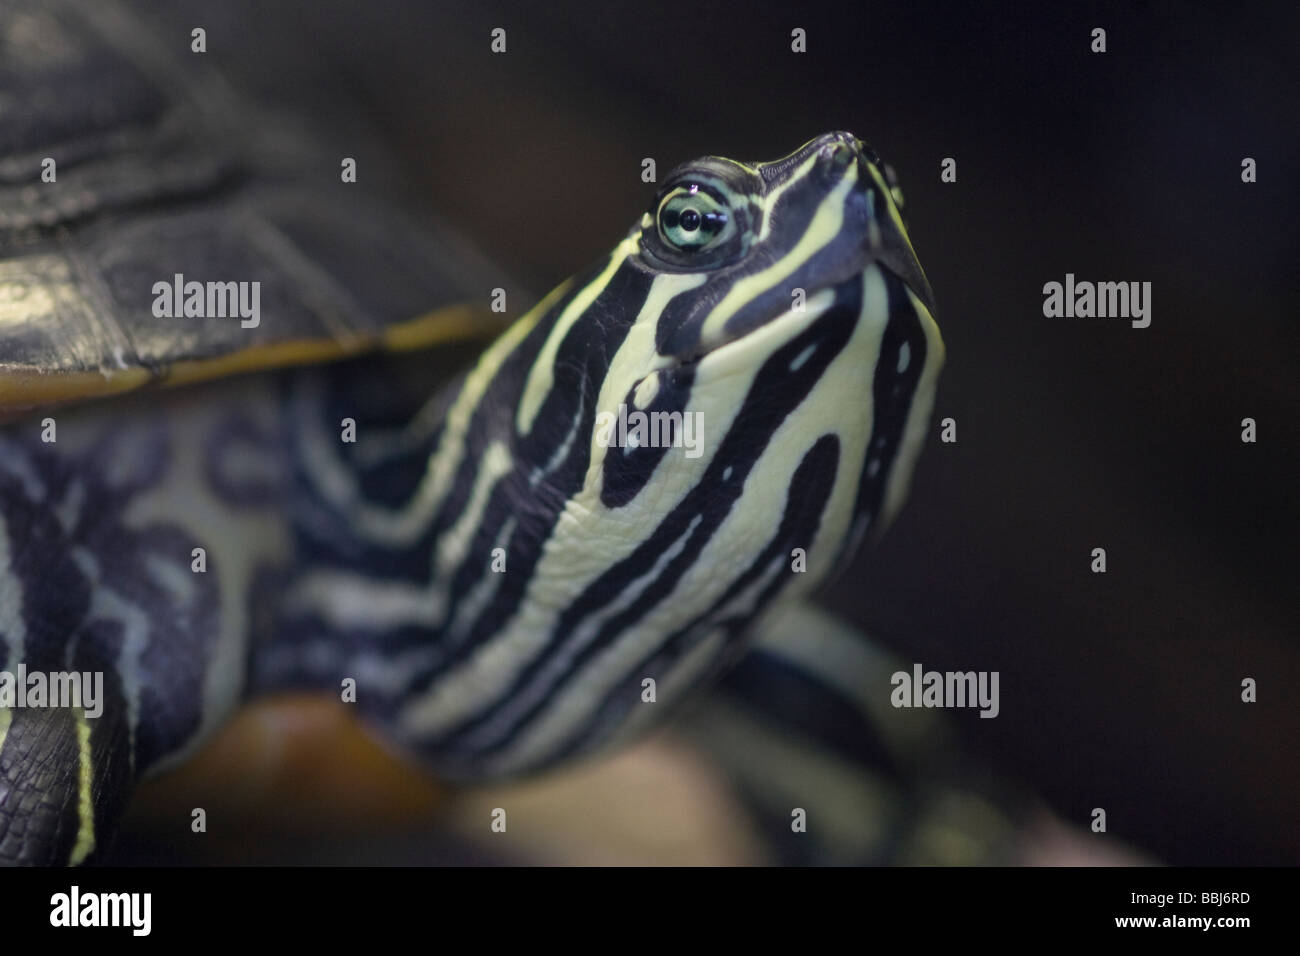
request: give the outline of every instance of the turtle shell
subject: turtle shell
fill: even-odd
[[[190,52],[189,36],[159,38],[117,5],[52,3],[20,0],[0,8],[0,416],[47,404],[125,391],[153,382],[184,382],[258,368],[328,360],[375,348],[405,349],[496,332],[502,318],[485,307],[503,277],[447,228],[399,212],[388,175],[384,193],[367,185],[365,164],[353,182],[343,181],[344,159],[382,155],[382,142],[348,136],[345,154],[301,117],[270,113],[238,93],[204,56]]]

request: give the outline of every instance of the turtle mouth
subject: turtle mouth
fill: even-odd
[[[931,315],[935,314],[934,293],[906,234],[890,229],[874,245],[871,237],[867,239],[868,266],[873,263],[897,276],[911,292],[915,294]]]

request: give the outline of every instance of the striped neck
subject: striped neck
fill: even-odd
[[[312,633],[346,634],[360,697],[448,777],[500,776],[533,770],[607,743],[652,721],[734,660],[753,621],[776,597],[808,592],[840,566],[865,532],[886,522],[902,499],[928,416],[943,351],[921,274],[882,172],[855,138],[830,133],[777,163],[748,165],[710,158],[670,175],[649,214],[593,269],[556,290],[485,352],[420,452],[421,472],[400,504],[368,500],[325,444],[305,443],[311,494],[334,505],[343,541],[294,585],[290,614]]]

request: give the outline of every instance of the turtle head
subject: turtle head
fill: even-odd
[[[870,265],[878,262],[904,281],[932,311],[931,293],[900,218],[901,194],[891,173],[872,149],[847,132],[832,132],[816,138],[781,160],[749,164],[713,156],[684,164],[670,174],[634,233],[638,246],[635,261],[674,290],[672,301],[658,317],[655,342],[659,354],[687,362],[810,309],[810,300],[826,303],[843,284],[856,282]]]
[[[768,518],[786,508],[806,508],[800,539],[819,540],[817,571],[799,580],[806,585],[821,579],[834,558],[870,526],[881,528],[902,501],[944,351],[932,314],[932,294],[900,216],[901,190],[874,150],[847,132],[820,135],[783,159],[748,164],[711,155],[675,168],[594,283],[602,289],[572,331],[600,340],[609,361],[599,384],[589,477],[606,508],[662,506],[667,498],[653,488],[693,488],[739,515],[752,509]],[[794,481],[800,467],[835,477],[820,503],[806,478]],[[753,520],[747,546],[757,551],[773,530]],[[675,443],[655,421],[676,427],[679,413],[684,434]],[[644,432],[626,427],[640,412],[650,417]]]
[[[929,308],[930,293],[899,216],[894,190],[876,156],[850,134],[831,133],[772,163],[746,164],[711,156],[682,166],[669,175],[647,212],[607,257],[548,297],[489,349],[456,398],[431,468],[431,487],[443,487],[438,579],[458,585],[447,612],[455,656],[406,708],[403,726],[456,775],[506,774],[537,768],[592,748],[645,721],[732,661],[755,617],[778,596],[806,591],[837,568],[868,527],[879,527],[899,503],[925,429],[943,348]]]

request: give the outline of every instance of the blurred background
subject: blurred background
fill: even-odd
[[[1300,661],[1296,550],[1300,326],[1297,252],[1300,7],[1246,3],[1221,12],[1155,3],[996,6],[915,3],[625,4],[310,0],[128,4],[183,45],[193,25],[207,28],[209,58],[269,107],[309,113],[372,182],[379,177],[416,214],[446,219],[536,296],[605,252],[644,210],[655,188],[640,181],[642,158],[655,158],[661,180],[675,164],[707,152],[753,160],[777,158],[824,130],[853,130],[899,171],[913,243],[933,285],[949,356],[934,416],[957,420],[957,444],[931,443],[922,456],[909,504],[879,546],[860,555],[827,592],[827,604],[905,660],[938,670],[999,670],[1002,714],[994,721],[959,712],[953,717],[966,748],[1004,778],[1032,788],[1065,823],[1086,828],[1093,807],[1106,808],[1109,833],[1155,860],[1188,864],[1300,863]],[[1125,319],[1044,318],[1042,286],[1071,272],[1080,280],[1151,282],[1152,326],[1134,330]],[[1106,548],[1108,573],[1090,573],[1092,548]],[[1258,443],[1240,442],[1242,418],[1258,421]],[[491,29],[507,30],[507,53],[489,51]],[[1258,681],[1258,703],[1240,702],[1244,677]],[[1107,53],[1090,53],[1093,28],[1106,29]],[[1257,160],[1258,182],[1241,182],[1242,158]],[[939,181],[944,157],[957,160],[957,182]],[[807,53],[791,53],[792,29],[806,30]]]

